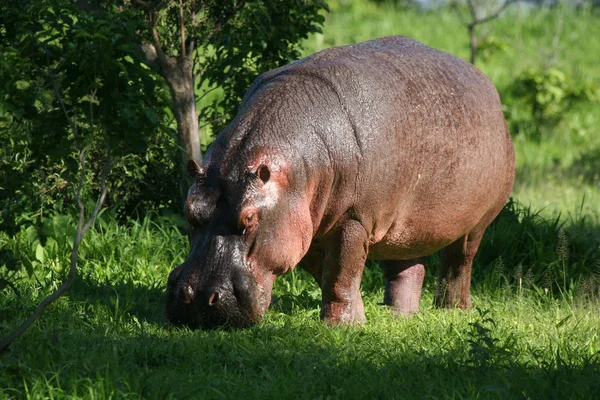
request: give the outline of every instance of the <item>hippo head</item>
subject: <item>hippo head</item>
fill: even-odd
[[[209,166],[203,169],[193,161],[188,162],[188,170],[194,181],[188,193],[185,209],[191,232],[191,250],[187,259],[170,273],[167,286],[167,316],[172,323],[186,325],[192,328],[212,328],[220,326],[243,327],[257,323],[270,305],[272,288],[275,277],[294,268],[308,249],[312,234],[310,218],[303,217],[301,200],[296,196],[289,196],[289,179],[283,167],[260,158],[244,165],[233,177],[224,177],[221,170]]]

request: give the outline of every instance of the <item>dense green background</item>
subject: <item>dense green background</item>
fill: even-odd
[[[143,208],[141,216],[123,214],[114,200],[84,241],[80,254],[81,278],[67,295],[58,302],[0,358],[0,398],[450,398],[596,398],[600,392],[600,235],[599,220],[600,106],[598,102],[600,14],[591,7],[556,6],[551,8],[513,7],[490,25],[478,66],[494,81],[502,98],[517,153],[517,178],[512,200],[486,234],[474,266],[472,312],[432,309],[437,256],[430,257],[420,315],[395,319],[382,305],[384,278],[374,262],[367,265],[362,288],[368,323],[358,327],[325,328],[319,321],[320,289],[300,270],[277,280],[272,308],[258,326],[243,331],[191,331],[168,326],[164,317],[164,288],[168,271],[186,258],[188,248],[184,224],[169,200]],[[445,8],[423,11],[399,6],[396,2],[337,1],[331,1],[322,32],[304,41],[306,55],[333,45],[345,44],[391,34],[402,34],[468,59],[468,37],[460,18],[464,10]],[[30,202],[55,210],[33,224],[24,224],[16,237],[0,236],[0,248],[10,249],[26,268],[9,275],[20,295],[7,286],[0,293],[0,337],[31,313],[37,303],[59,285],[68,267],[74,223],[68,202],[58,208],[49,188],[48,200]],[[206,104],[222,94],[215,92],[203,99]],[[154,151],[162,157],[161,142],[157,140]],[[211,131],[202,131],[205,143],[210,141]]]

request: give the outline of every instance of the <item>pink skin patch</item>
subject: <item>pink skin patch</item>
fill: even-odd
[[[254,161],[247,166],[249,172],[256,173],[263,183],[259,189],[262,193],[260,204],[253,204],[253,197],[248,197],[244,203],[240,212],[241,224],[246,227],[245,217],[252,215],[252,225],[244,229],[257,229],[256,238],[257,247],[252,254],[248,254],[247,266],[259,289],[259,296],[258,307],[263,314],[270,304],[273,282],[277,276],[290,271],[295,267],[308,250],[312,236],[312,223],[308,208],[297,207],[298,203],[293,204],[281,203],[289,190],[289,183],[286,172],[288,166],[286,162],[272,158],[266,149],[259,152]],[[260,212],[268,214],[271,210],[277,213],[277,217],[269,220],[271,225],[261,231],[261,219]]]

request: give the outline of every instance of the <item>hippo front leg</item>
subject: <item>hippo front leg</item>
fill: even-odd
[[[366,259],[367,251],[368,236],[363,226],[358,221],[350,220],[344,224],[332,243],[329,253],[324,261],[323,272],[321,280],[322,297],[321,318],[327,325],[336,325],[346,323],[361,323],[366,321],[362,299],[360,293],[361,278]]]

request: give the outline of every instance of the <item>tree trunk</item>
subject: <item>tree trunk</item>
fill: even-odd
[[[469,36],[470,46],[470,63],[474,65],[475,65],[475,62],[478,48],[478,44],[475,35],[474,28],[475,30],[475,25],[472,23],[467,26]]]
[[[186,165],[189,160],[194,160],[201,165],[202,160],[202,156],[194,90],[194,77],[192,67],[192,62],[189,56],[179,56],[175,58],[171,57],[167,58],[166,62],[161,62],[162,75],[166,80],[171,92],[173,103],[173,111],[177,122],[178,134],[178,140],[181,152],[180,181],[180,187],[182,198],[185,202],[185,200],[190,182],[186,171]]]

